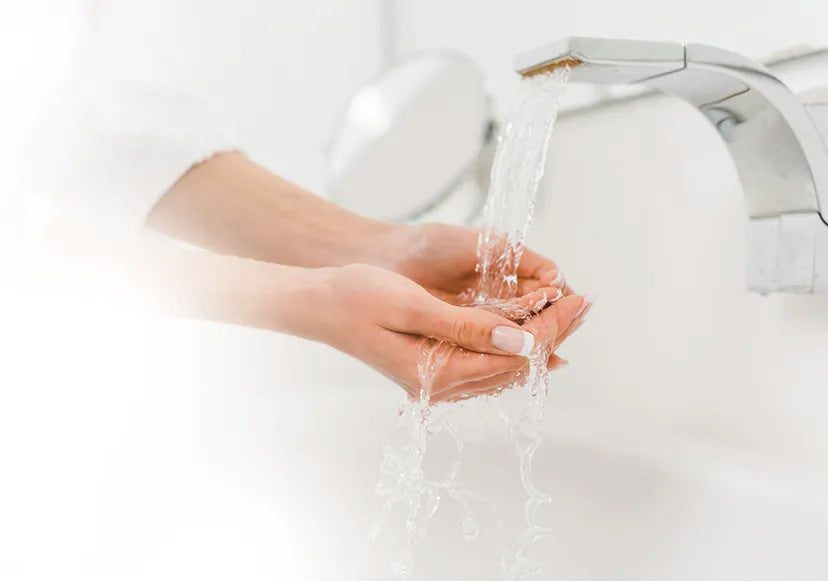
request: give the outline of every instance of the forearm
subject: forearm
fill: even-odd
[[[163,197],[148,216],[147,223],[149,227],[168,235],[214,251],[276,263],[308,267],[337,266],[357,262],[379,262],[375,255],[382,252],[377,241],[393,226],[354,214],[292,184],[258,166],[238,152],[219,154],[189,170]]]
[[[131,313],[190,318],[229,323],[305,336],[309,335],[308,312],[327,269],[312,269],[281,265],[186,248],[159,238],[117,238],[93,232],[79,225],[63,224],[50,231],[37,261],[38,287],[49,289],[64,289],[94,302],[115,302]]]
[[[307,323],[299,314],[307,312],[308,297],[316,283],[318,270],[282,265],[196,250],[178,248],[161,257],[154,253],[148,256],[144,253],[138,259],[144,266],[141,275],[150,292],[160,297],[156,307],[163,313],[174,316],[228,323],[303,336],[307,335]]]

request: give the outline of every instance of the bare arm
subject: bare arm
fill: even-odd
[[[420,384],[417,369],[418,347],[428,336],[443,339],[481,354],[474,358],[465,357],[462,350],[456,351],[439,382],[440,399],[458,399],[474,386],[475,393],[496,390],[512,381],[526,364],[525,355],[539,341],[554,347],[576,321],[585,303],[579,296],[566,297],[522,327],[494,313],[477,308],[459,307],[441,301],[407,278],[387,270],[366,265],[318,268],[288,266],[179,247],[163,240],[102,238],[84,228],[53,233],[51,271],[77,285],[86,285],[98,295],[131,297],[152,312],[225,322],[283,332],[319,341],[362,360],[398,383],[415,397]],[[526,306],[538,304],[539,290],[519,300]],[[126,307],[133,312],[132,301]]]
[[[292,184],[250,161],[241,153],[229,152],[216,155],[190,169],[158,202],[147,218],[147,226],[165,234],[217,252],[275,263],[307,267],[340,266],[356,263],[364,263],[385,268],[406,276],[442,299],[455,303],[463,303],[463,293],[477,284],[477,249],[478,231],[464,227],[440,224],[405,226],[377,221],[355,214]],[[565,294],[571,292],[554,263],[541,255],[525,250],[518,273],[521,280],[519,291],[522,295],[548,286],[564,288]]]
[[[363,217],[341,208],[267,171],[236,151],[218,154],[189,170],[156,205],[147,218],[148,226],[167,235],[219,252],[276,263],[308,267],[337,266],[358,262],[377,263],[379,251],[377,240],[395,228],[391,225]]]

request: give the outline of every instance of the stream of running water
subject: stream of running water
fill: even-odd
[[[446,342],[427,340],[421,345],[418,369],[421,387],[419,399],[403,405],[393,439],[386,445],[376,493],[384,497],[383,505],[368,534],[365,548],[357,561],[358,569],[379,535],[389,524],[392,508],[400,504],[405,508],[405,545],[392,564],[394,574],[400,578],[412,576],[416,543],[426,536],[427,526],[445,498],[461,507],[463,517],[460,526],[465,539],[471,541],[477,538],[480,531],[472,506],[485,501],[459,479],[465,443],[454,419],[457,409],[464,406],[463,402],[431,404],[430,399],[435,377],[452,353],[462,349]],[[472,304],[498,312],[514,320],[530,318],[533,314],[510,303],[517,293],[517,271],[534,211],[536,197],[544,173],[549,140],[557,116],[559,100],[569,77],[568,68],[560,68],[549,73],[523,79],[515,109],[501,133],[491,173],[491,185],[483,213],[478,249],[479,285],[468,294]],[[529,357],[526,371],[508,388],[525,393],[525,404],[515,411],[504,406],[498,413],[506,428],[506,439],[518,456],[520,480],[526,495],[524,527],[514,545],[503,549],[501,564],[502,575],[511,579],[521,579],[541,573],[538,564],[528,556],[534,545],[551,532],[538,521],[537,508],[551,499],[535,485],[532,476],[533,458],[542,440],[538,427],[546,404],[548,385],[547,361],[550,347],[538,341]],[[443,478],[431,479],[423,469],[430,439],[441,433],[449,435],[457,453]],[[496,407],[497,396],[484,396],[488,404]]]

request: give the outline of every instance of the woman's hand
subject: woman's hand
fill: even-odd
[[[420,349],[428,338],[438,338],[456,346],[435,378],[432,394],[434,400],[448,400],[495,391],[511,383],[527,363],[526,356],[536,343],[543,342],[553,351],[579,323],[589,306],[582,297],[571,295],[544,309],[552,290],[541,287],[515,301],[520,316],[543,310],[523,325],[479,307],[461,307],[444,302],[407,277],[381,268],[365,265],[311,269],[281,265],[177,247],[164,240],[109,241],[102,253],[100,240],[81,230],[80,234],[62,233],[56,237],[56,247],[73,255],[60,262],[72,264],[74,274],[85,259],[96,262],[95,272],[110,275],[95,286],[110,286],[114,294],[126,288],[149,300],[146,307],[175,315],[227,322],[289,333],[324,342],[359,359],[394,380],[415,398],[419,392],[418,360]],[[552,354],[547,365],[555,368],[563,362]],[[77,240],[68,250],[66,241]]]
[[[418,358],[420,349],[427,338],[437,338],[457,345],[437,375],[432,390],[432,400],[449,400],[496,391],[514,381],[527,364],[526,356],[537,341],[552,346],[558,344],[584,311],[587,304],[582,297],[572,295],[545,309],[522,327],[507,319],[484,309],[451,305],[435,297],[406,277],[383,269],[366,265],[352,265],[340,268],[322,269],[312,272],[313,282],[295,314],[300,334],[326,343],[367,363],[400,385],[414,398],[419,394]],[[516,301],[528,311],[544,305],[549,289],[539,288]],[[554,367],[559,363],[553,355],[549,363]]]
[[[434,393],[457,395],[463,387],[485,390],[504,385],[527,362],[524,357],[507,354],[525,353],[530,341],[546,341],[553,350],[579,326],[590,304],[571,292],[554,262],[525,249],[519,262],[517,292],[527,306],[544,303],[562,291],[565,297],[521,328],[509,320],[478,309],[457,307],[472,299],[467,292],[478,287],[477,258],[478,230],[448,225],[399,226],[372,220],[347,211],[273,175],[237,152],[219,154],[191,168],[161,199],[147,218],[147,225],[166,234],[232,257],[213,259],[228,262],[216,277],[205,264],[204,281],[184,282],[196,315],[313,337],[360,358],[410,390],[417,389],[416,363],[418,347],[426,337],[442,338],[464,347],[453,351]],[[552,354],[548,366],[557,368],[563,361]],[[247,263],[234,257],[257,259]],[[236,270],[242,279],[227,275]],[[170,274],[174,281],[181,273],[177,271]],[[376,267],[347,265],[366,263]]]
[[[394,225],[354,214],[289,183],[254,163],[237,151],[215,155],[187,171],[155,206],[147,218],[147,226],[165,234],[216,252],[298,267],[336,267],[356,263],[364,263],[387,268],[410,278],[437,296],[454,303],[465,302],[460,295],[477,284],[478,277],[476,273],[478,230],[442,224],[407,226]],[[523,295],[544,286],[566,287],[554,262],[525,249],[520,263],[518,295]]]
[[[496,394],[520,378],[528,366],[528,361],[510,364],[483,354],[475,354],[461,348],[448,347],[450,350],[443,366],[437,370],[431,389],[430,402],[455,401],[485,395]],[[561,359],[552,352],[580,323],[592,304],[588,299],[571,294],[557,302],[527,322],[523,327],[532,332],[537,339],[547,345],[550,353],[546,366],[550,370],[555,370],[567,364],[566,360]],[[419,393],[415,391],[411,397],[416,397]],[[477,365],[473,371],[468,368]],[[419,383],[414,387],[419,391]],[[474,374],[479,376],[476,380]]]
[[[375,251],[372,262],[404,275],[423,286],[436,296],[454,304],[467,303],[466,291],[475,289],[481,277],[476,270],[479,229],[443,224],[423,224],[414,226],[397,226],[379,234],[380,241],[374,245]],[[548,287],[563,290],[565,296],[572,293],[566,285],[562,274],[554,262],[525,248],[519,264],[517,295],[521,296]]]
[[[527,364],[527,356],[538,342],[548,345],[550,353],[575,329],[589,308],[589,301],[572,294],[547,307],[551,289],[542,287],[514,301],[510,306],[522,316],[534,313],[523,325],[480,307],[462,307],[442,301],[405,276],[377,267],[359,264],[340,267],[305,269],[180,249],[177,260],[165,266],[160,281],[178,280],[176,304],[188,307],[183,314],[290,333],[323,342],[364,362],[398,383],[412,398],[419,395],[418,359],[420,350],[430,337],[456,345],[435,378],[431,396],[434,401],[451,400],[498,391],[514,381]],[[553,369],[563,362],[551,354],[547,365]]]

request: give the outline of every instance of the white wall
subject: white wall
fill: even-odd
[[[466,53],[477,61],[499,97],[509,99],[514,95],[516,79],[512,71],[512,57],[522,52],[566,36],[585,36],[707,43],[722,46],[758,59],[765,59],[780,51],[825,44],[825,5],[818,0],[733,0],[726,2],[711,0],[678,1],[636,0],[617,2],[590,0],[571,2],[564,0],[457,0],[450,2],[435,0],[393,0],[398,24],[397,51],[401,54],[434,47],[451,47]],[[593,91],[579,88],[569,93],[592,96]]]
[[[0,115],[5,137],[0,143],[0,152],[8,168],[32,168],[33,179],[27,180],[22,172],[4,172],[0,178],[2,241],[19,239],[23,203],[21,193],[42,188],[41,177],[51,171],[30,154],[46,144],[28,144],[47,112],[58,107],[55,96],[78,93],[74,81],[79,78],[106,82],[128,81],[193,95],[210,103],[228,127],[235,129],[239,144],[257,161],[314,190],[322,189],[324,149],[335,121],[342,113],[351,94],[379,70],[385,55],[380,0],[354,0],[347,3],[325,0],[308,3],[300,0],[177,1],[37,0],[33,2],[4,3],[0,9],[0,46],[4,55]]]
[[[355,0],[350,2],[286,0],[244,0],[236,2],[181,0],[153,0],[141,2],[96,2],[94,6],[94,57],[106,77],[163,84],[208,97],[238,133],[238,141],[254,159],[293,180],[318,191],[322,186],[323,151],[333,126],[351,94],[378,71],[383,59],[379,0]]]

